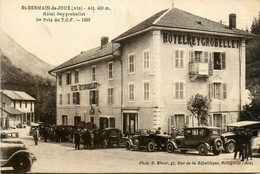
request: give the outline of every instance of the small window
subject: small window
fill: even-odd
[[[91,90],[89,93],[89,98],[90,102],[89,100],[90,105],[98,105],[98,98],[99,100],[98,90]]]
[[[75,73],[75,83],[79,83],[79,70],[76,70]]]
[[[110,126],[110,127],[115,128],[115,118],[109,118]]]
[[[175,50],[175,68],[183,68],[184,66],[184,52],[180,50]]]
[[[184,83],[182,82],[176,82],[175,85],[175,99],[184,99]]]
[[[74,92],[73,95],[73,104],[80,105],[80,93],[78,92]]]
[[[144,70],[148,70],[150,67],[150,56],[149,52],[150,54],[149,50],[145,50],[143,54],[144,58],[143,56],[144,65],[143,69],[144,67]]]
[[[129,84],[129,101],[134,101],[135,99],[135,89],[134,84]]]
[[[68,125],[68,116],[66,115],[62,115],[62,125]]]
[[[70,85],[71,83],[71,72],[67,72],[67,85]]]
[[[111,79],[109,80],[113,79],[113,62],[109,62],[108,65],[108,79]]]
[[[60,100],[59,104],[62,105],[62,94],[58,95],[60,96]]]
[[[114,102],[113,96],[114,94],[114,89],[113,88],[109,88],[108,91],[108,102],[109,104],[113,104]]]
[[[62,74],[59,74],[58,78],[58,82],[59,86],[62,86]]]
[[[144,99],[145,101],[149,101],[150,97],[150,83],[148,82],[144,82]]]
[[[210,89],[210,99],[226,99],[227,97],[227,85],[224,83],[212,83],[212,85],[211,83],[209,87]]]
[[[202,62],[202,51],[195,51],[195,63],[199,63]]]
[[[214,57],[213,61],[214,65],[213,66],[214,70],[221,70],[225,69],[226,65],[225,53],[214,52],[213,56],[214,55],[213,59]]]
[[[91,69],[91,77],[92,81],[96,81],[96,66],[92,66]]]
[[[128,59],[129,68],[128,66],[129,73],[134,73],[135,71],[135,55],[134,54],[130,54],[129,57],[129,61]]]
[[[68,93],[67,96],[67,104],[70,105],[70,93]]]

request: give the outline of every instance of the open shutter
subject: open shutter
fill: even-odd
[[[175,64],[175,67],[179,67],[179,62],[180,64],[179,60],[180,58],[180,54],[178,53],[181,53],[177,50],[175,50],[175,62],[174,60]]]
[[[221,54],[221,67],[222,65],[221,69],[226,69],[226,56],[224,52],[222,53]]]
[[[204,62],[207,63],[209,62],[209,53],[208,52],[204,52]]]
[[[211,82],[209,85],[209,99],[212,100],[214,93],[213,84]]]
[[[89,104],[91,107],[92,103],[92,91],[89,91]]]
[[[180,56],[179,61],[180,59],[179,64],[180,62],[180,67],[183,68],[184,66],[184,51],[180,51],[180,55],[178,56]]]
[[[175,83],[175,99],[179,99],[179,83]]]
[[[78,91],[77,96],[78,100],[78,104],[80,104],[80,93]]]
[[[98,100],[99,98],[99,94],[98,96],[99,92],[97,89],[95,92],[95,95],[96,93],[95,98],[96,103],[98,106],[99,102]]]
[[[209,53],[209,74],[212,75],[213,73],[213,64],[214,66],[213,62],[212,53]]]
[[[220,84],[220,99],[223,99],[223,84]]]
[[[189,53],[190,57],[190,63],[193,63],[195,58],[194,55],[195,57],[194,52],[195,51],[190,51],[190,55]]]
[[[226,114],[222,114],[222,129],[225,129],[226,127],[227,122],[226,119]]]
[[[221,86],[223,87],[222,92],[223,90],[223,99],[226,99],[227,97],[227,87],[225,83]]]

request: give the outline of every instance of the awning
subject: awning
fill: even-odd
[[[3,108],[1,109],[9,114],[14,115],[23,115],[24,113],[14,108],[10,107],[7,105]]]

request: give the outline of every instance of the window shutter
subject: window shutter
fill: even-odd
[[[195,58],[194,55],[194,51],[190,51],[190,63],[193,63]]]
[[[204,52],[204,62],[207,63],[208,63],[209,55],[209,53],[208,52]]]
[[[77,95],[78,93],[78,104],[80,104],[80,93],[78,91]]]
[[[175,98],[178,99],[179,99],[179,83],[175,83]]]
[[[183,68],[184,64],[184,51],[180,51],[180,60],[179,58],[180,62],[180,67]]]
[[[209,116],[209,126],[213,126],[212,122],[213,118],[212,120],[213,117],[211,113]]]
[[[220,84],[220,99],[223,99],[223,84]]]
[[[89,105],[92,105],[92,91],[89,91]]]
[[[95,98],[96,103],[98,106],[99,102],[98,100],[99,98],[99,94],[98,96],[99,92],[97,89],[95,92],[95,95],[96,93]]]
[[[209,53],[209,73],[212,74],[213,74],[213,64],[214,66],[213,62],[212,53]]]
[[[211,101],[212,97],[213,99],[214,93],[213,83],[209,84],[209,98]]]
[[[222,62],[221,61],[222,69],[226,69],[226,57],[224,52],[222,53],[221,54],[221,60]]]
[[[179,67],[179,59],[180,55],[179,57],[179,51],[177,50],[175,50],[175,67]]]
[[[222,87],[223,87],[223,91],[222,89],[223,93],[223,99],[226,99],[227,97],[227,87],[225,83],[224,83]]]
[[[226,114],[222,114],[222,125],[223,127],[221,128],[225,128],[226,124],[227,124],[226,119]]]
[[[187,114],[186,119],[186,125],[189,126],[189,116]]]

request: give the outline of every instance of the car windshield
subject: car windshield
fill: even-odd
[[[216,129],[212,129],[211,132],[213,135],[220,135],[220,130]]]
[[[111,137],[112,136],[118,136],[118,130],[114,129],[113,129],[109,131]]]

